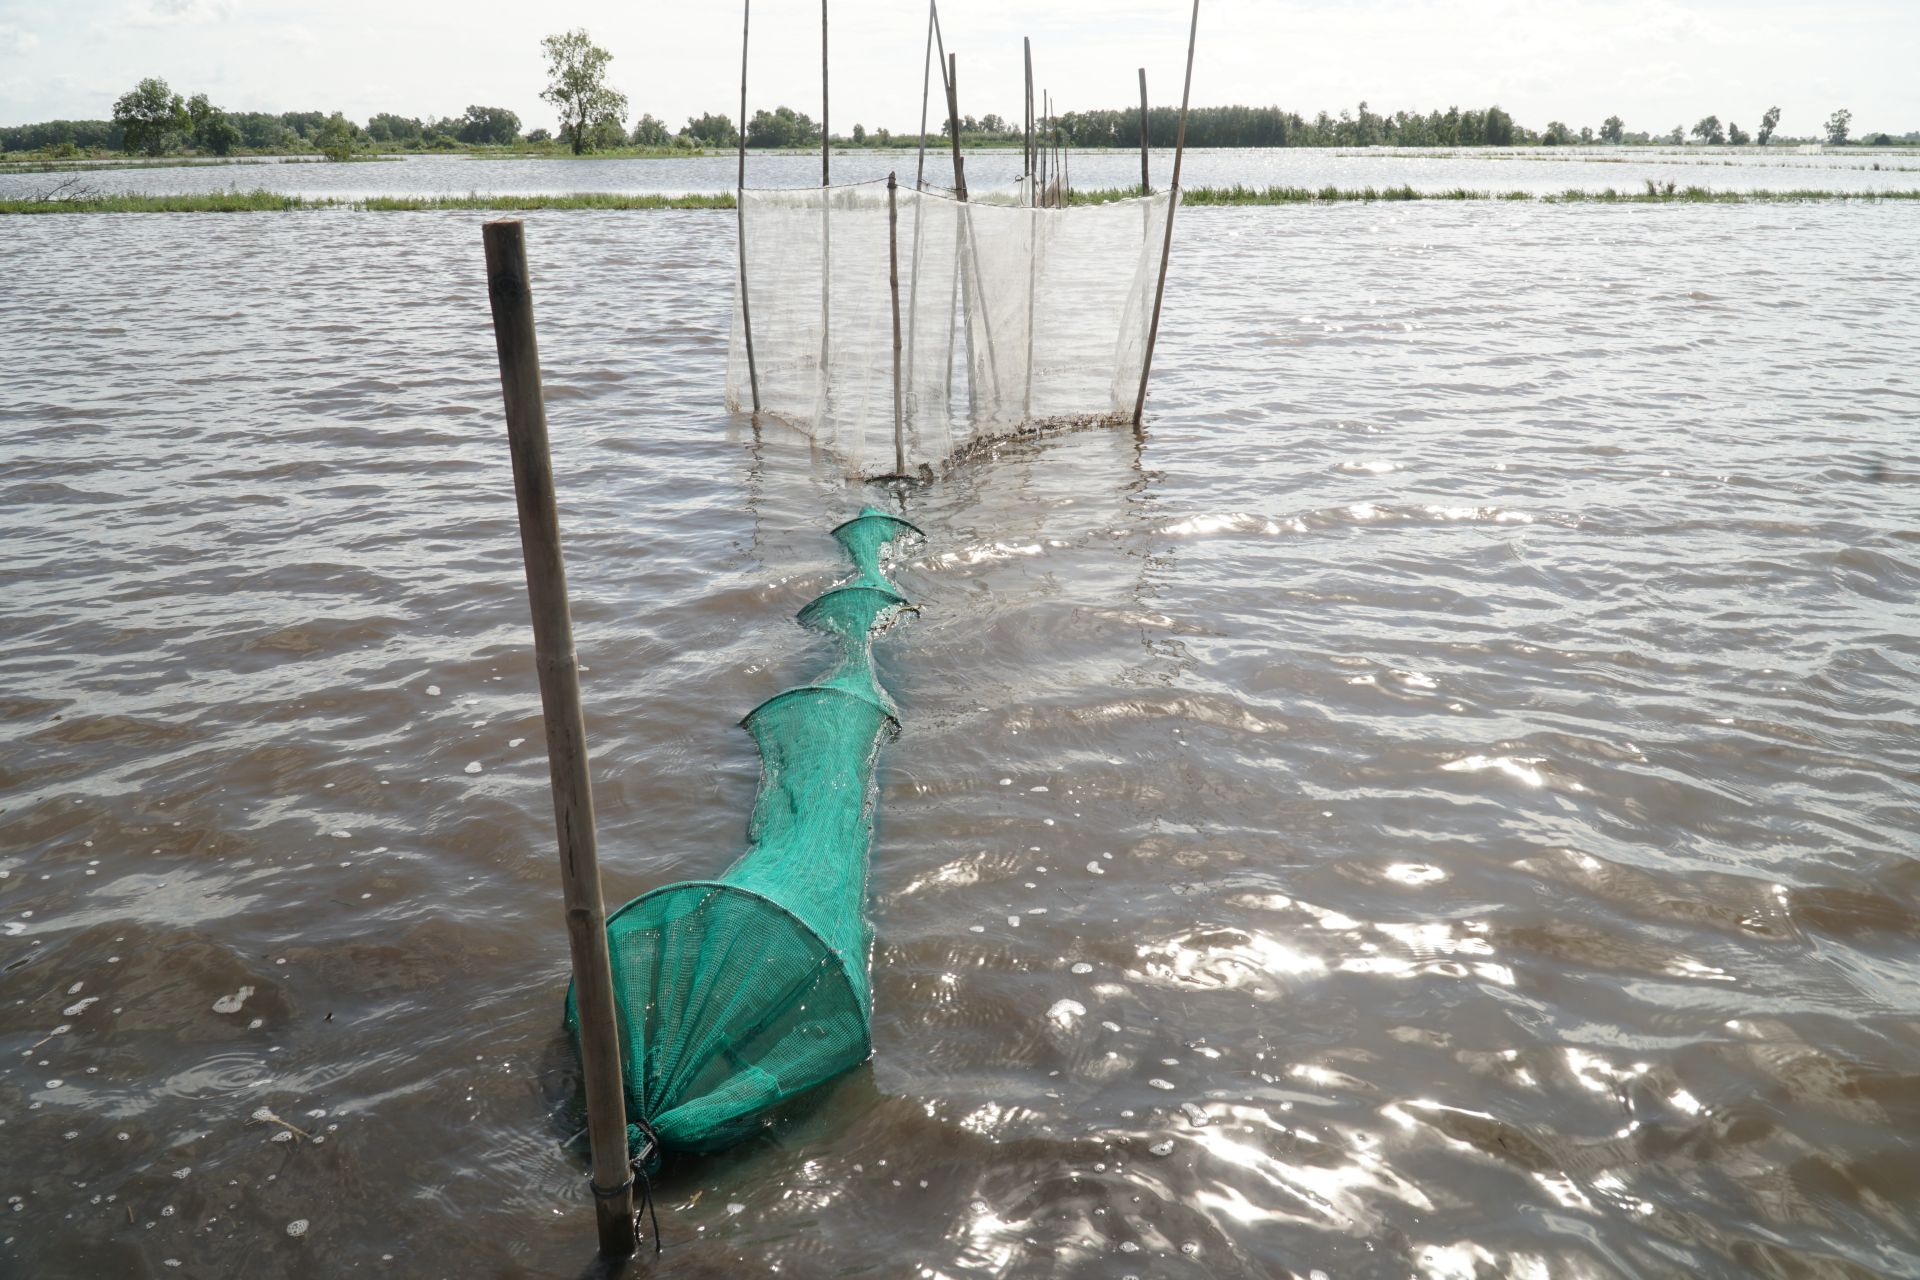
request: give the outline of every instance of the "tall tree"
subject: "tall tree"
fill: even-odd
[[[1781,113],[1779,106],[1772,106],[1763,115],[1757,138],[1758,145],[1767,146],[1777,127]]]
[[[1624,136],[1624,121],[1617,115],[1611,115],[1603,123],[1599,136],[1607,143],[1617,145],[1621,143]]]
[[[1727,138],[1730,145],[1739,146],[1745,146],[1751,141],[1750,136],[1736,123],[1729,122],[1727,126]]]
[[[1693,136],[1710,145],[1720,145],[1725,143],[1726,137],[1719,119],[1716,115],[1709,115],[1698,122],[1691,131]]]
[[[131,90],[115,101],[112,119],[122,128],[125,151],[144,150],[150,155],[157,156],[164,151],[175,134],[189,132],[192,123],[182,97],[172,91],[164,79],[152,77],[142,80]]]
[[[423,127],[420,120],[391,113],[380,113],[371,117],[365,130],[371,138],[379,142],[396,143],[417,142],[422,137]]]
[[[192,96],[185,104],[195,149],[225,157],[240,140],[240,132],[223,110],[211,104],[206,94],[200,93]]]
[[[664,123],[647,112],[636,122],[629,139],[632,145],[647,147],[667,147],[672,145],[672,138]]]
[[[346,119],[341,112],[333,112],[314,133],[314,143],[329,161],[342,162],[351,158],[360,140],[361,132],[357,125]]]
[[[520,134],[520,122],[517,114],[506,108],[469,105],[460,120],[455,134],[461,141],[469,144],[492,145],[505,145],[518,142]]]
[[[1851,111],[1843,108],[1834,112],[1829,118],[1825,126],[1829,144],[1838,146],[1847,144],[1850,129]]]
[[[1504,147],[1514,145],[1515,126],[1510,115],[1496,105],[1487,110],[1481,132],[1485,146]]]
[[[722,148],[736,145],[738,140],[737,133],[729,116],[706,113],[698,117],[690,117],[683,132],[705,147]]]
[[[607,84],[607,69],[613,55],[593,43],[584,28],[544,38],[542,45],[548,64],[548,85],[540,96],[560,113],[562,136],[570,141],[575,156],[584,153],[591,129],[610,123],[623,129],[628,107],[626,96]]]

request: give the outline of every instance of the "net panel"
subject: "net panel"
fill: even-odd
[[[711,1150],[730,1144],[758,1127],[766,1110],[859,1064],[870,1055],[870,925],[866,911],[868,859],[873,829],[874,773],[880,747],[897,727],[896,709],[873,670],[871,640],[908,604],[881,569],[887,543],[919,532],[906,522],[870,508],[833,531],[857,573],[801,610],[799,621],[834,641],[834,663],[819,679],[769,698],[742,721],[761,750],[762,773],[743,855],[716,880],[672,884],[634,899],[608,918],[608,931],[628,1117],[645,1123],[666,1150]],[[566,1024],[577,1037],[577,1013],[569,989]]]
[[[1130,415],[1144,365],[1151,305],[1173,194],[1062,209],[1023,207],[1018,199],[960,201],[943,192],[900,189],[891,234],[899,265],[904,456],[909,468],[937,467],[972,443],[1052,421]],[[861,474],[881,474],[895,469],[888,189],[878,184],[741,193],[740,238],[744,270],[737,274],[727,382],[728,405],[740,411],[752,409],[756,374],[761,409],[805,431]],[[748,363],[746,322],[751,315],[753,359]]]

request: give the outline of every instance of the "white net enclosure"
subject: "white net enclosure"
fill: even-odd
[[[1031,207],[1024,189],[965,202],[939,189],[916,190],[879,183],[740,192],[740,247],[727,378],[728,407],[776,416],[803,431],[865,476],[938,467],[966,448],[1004,436],[1071,422],[1131,419],[1146,362],[1155,287],[1176,192],[1067,208]],[[890,277],[897,268],[901,448],[895,447],[894,290]]]

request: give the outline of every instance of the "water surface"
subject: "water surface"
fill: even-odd
[[[1579,149],[1193,149],[1184,160],[1183,186],[1410,187],[1429,193],[1459,189],[1550,194],[1568,190],[1640,192],[1648,180],[1743,192],[1813,189],[1861,192],[1920,189],[1920,157],[1883,152],[1819,154],[1631,147]],[[547,195],[589,192],[680,194],[732,191],[739,171],[733,155],[648,159],[517,159],[454,154],[409,156],[383,163],[214,166],[97,171],[68,176],[97,193],[195,194],[237,189],[348,199],[382,196]],[[1127,187],[1139,183],[1138,152],[1072,151],[1063,162],[1070,182],[1078,189]],[[846,151],[831,160],[835,182],[884,181],[890,170],[909,183],[922,173],[916,152]],[[819,155],[749,153],[747,182],[750,187],[805,187],[820,183]],[[1022,169],[1018,150],[998,149],[967,153],[965,164],[970,186],[977,191],[1012,185]],[[28,198],[47,192],[63,174],[0,174],[0,199]],[[926,182],[952,184],[951,155],[932,149],[924,160]],[[1170,184],[1173,153],[1152,151],[1149,165],[1157,188]]]
[[[1551,207],[1494,204],[1184,211],[1146,439],[1100,430],[1004,451],[913,496],[906,513],[930,533],[895,576],[925,610],[878,645],[907,730],[885,755],[874,871],[876,1057],[752,1145],[669,1170],[660,1197],[672,1274],[1116,1276],[1900,1276],[1920,1272],[1920,480],[1917,213],[1901,206]],[[0,1271],[25,1276],[578,1275],[593,1237],[558,1018],[566,971],[539,716],[475,214],[19,218],[9,225],[0,572]],[[718,870],[740,849],[757,766],[739,715],[822,662],[791,614],[843,571],[826,529],[871,498],[794,433],[721,410],[733,219],[696,213],[541,213],[528,219],[610,899]]]

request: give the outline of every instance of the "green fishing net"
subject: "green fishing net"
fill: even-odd
[[[767,1109],[860,1064],[871,1053],[867,879],[878,751],[898,726],[895,706],[874,673],[871,640],[908,603],[882,571],[881,553],[889,541],[920,532],[907,522],[870,507],[832,532],[858,573],[801,609],[799,622],[834,639],[837,655],[832,668],[814,682],[784,691],[761,704],[742,721],[757,742],[763,765],[744,854],[717,879],[668,885],[632,900],[607,919],[628,1119],[643,1122],[664,1150],[712,1150],[752,1132]],[[571,989],[565,1015],[577,1042],[577,1017]]]

